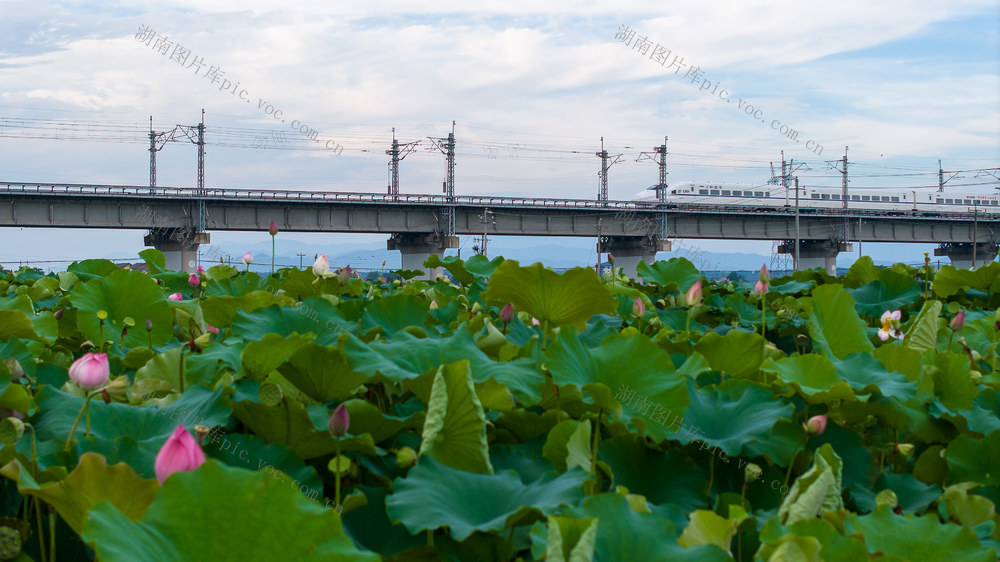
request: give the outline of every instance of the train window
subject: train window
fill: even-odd
[[[856,201],[860,200],[860,196],[856,195],[852,195],[854,196],[851,196],[852,200]]]
[[[732,193],[728,190],[722,190],[721,195],[726,196],[732,195],[730,194]]]
[[[936,203],[940,204],[945,202],[944,201],[942,198],[937,198],[936,201]]]
[[[704,189],[700,189],[702,190],[699,190],[699,194],[703,195],[707,195],[708,194],[708,190]]]
[[[989,202],[991,206],[998,206],[998,202],[997,200],[993,200]]]
[[[866,196],[862,196],[862,201],[868,201],[870,200],[870,196],[864,195]]]
[[[820,197],[820,195],[816,193],[813,193],[811,196],[812,199],[819,199]]]
[[[754,192],[754,196],[759,197],[763,196],[765,194],[762,192]]]
[[[900,201],[900,198],[895,196],[893,197],[891,197],[891,201],[896,202]]]
[[[825,200],[829,200],[830,198],[829,194],[822,194],[821,198]]]
[[[952,199],[945,199],[945,203],[948,204],[953,204],[954,202],[954,200]]]
[[[888,196],[882,196],[881,199],[883,201],[890,201],[890,197]]]
[[[719,195],[719,190],[710,190],[710,194],[713,195]]]
[[[840,196],[835,194],[834,194],[829,197],[833,200],[840,200]]]
[[[764,197],[770,197],[770,192],[764,192]]]

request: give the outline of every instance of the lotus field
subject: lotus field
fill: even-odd
[[[63,272],[0,271],[0,560],[454,560],[641,561],[996,560],[1000,547],[1000,403],[997,344],[1000,325],[1000,262],[971,270],[875,266],[864,257],[840,278],[815,270],[784,277],[712,282],[681,257],[640,266],[637,280],[582,268],[561,272],[513,261],[432,257],[425,265],[448,270],[434,281],[369,281],[331,272],[324,257],[312,270],[281,269],[267,276],[220,264],[193,275],[166,270],[163,253],[146,250],[147,274],[99,260],[76,262]]]

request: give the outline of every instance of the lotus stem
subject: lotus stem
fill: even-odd
[[[74,421],[72,428],[67,439],[64,451],[69,452],[76,430],[85,410],[88,410],[89,406],[89,402],[95,393],[88,393],[85,399],[85,401]],[[89,423],[88,428],[89,430]]]
[[[341,440],[339,435],[336,440],[335,474],[335,504],[340,507],[341,493],[340,461],[339,460],[341,452]],[[432,539],[429,535],[429,544],[432,544]]]
[[[784,481],[784,485],[786,486],[789,484],[790,476],[794,462],[799,452],[800,448],[804,447],[808,439],[809,435],[807,432],[799,442],[798,446],[795,448],[795,452],[789,462]]]
[[[711,492],[714,481],[714,460],[715,456],[713,452],[710,457],[709,468],[709,477],[707,489],[706,494],[710,497]]]
[[[44,561],[46,558],[46,553],[43,528],[39,504],[40,500],[36,497],[34,499],[34,505],[36,518],[36,522],[38,531],[39,549],[40,560]]]

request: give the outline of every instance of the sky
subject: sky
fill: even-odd
[[[457,140],[456,193],[581,198],[597,197],[601,144],[620,159],[609,171],[609,198],[627,200],[658,181],[657,166],[642,155],[667,142],[668,182],[694,181],[766,183],[783,156],[794,163],[802,186],[840,186],[841,175],[831,162],[848,155],[851,188],[936,187],[939,159],[950,189],[996,189],[1000,157],[1000,3],[986,0],[797,3],[753,0],[698,3],[513,1],[482,6],[467,2],[297,2],[288,7],[261,1],[88,2],[0,1],[0,181],[149,185],[149,117],[156,132],[199,123],[204,108],[206,128],[206,186],[332,191],[386,192],[388,150],[394,134],[403,143],[420,141],[399,167],[403,193],[440,193],[445,158],[427,137],[445,137],[454,128]],[[142,231],[11,229],[0,230],[0,262],[136,255],[142,248]],[[196,182],[196,147],[182,136],[157,153],[158,186],[193,186]],[[287,242],[384,247],[385,235],[287,234]],[[771,254],[771,242],[697,241],[702,250]],[[267,240],[267,233],[212,233],[212,242],[237,248]],[[883,245],[882,250],[916,263],[932,245]],[[559,240],[567,246],[594,247],[593,239]],[[513,246],[542,241],[509,240]]]

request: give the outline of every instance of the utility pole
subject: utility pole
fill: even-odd
[[[482,237],[481,248],[481,254],[485,257],[487,256],[488,234],[488,226],[490,223],[490,217],[493,217],[493,212],[490,209],[486,208],[480,217],[484,225],[484,229]],[[495,216],[491,221],[495,226],[496,222]]]
[[[641,152],[636,162],[642,161],[647,159],[658,164],[659,170],[659,182],[655,187],[657,202],[664,202],[667,186],[666,180],[667,172],[667,164],[666,160],[667,152],[667,144],[668,137],[664,136],[664,144],[653,148],[654,152]],[[607,191],[602,188],[602,191]]]
[[[800,225],[799,202],[799,187],[798,176],[795,179],[795,249],[793,271],[799,271],[800,255]]]
[[[391,156],[389,167],[390,182],[388,186],[388,195],[398,196],[399,192],[399,162],[403,160],[406,156],[414,152],[416,146],[421,141],[415,141],[401,145],[395,137],[395,127],[392,130],[393,135],[392,146],[391,150],[387,150],[386,154]]]
[[[938,160],[939,166],[938,177],[939,183],[939,187],[938,191],[943,193],[943,188],[944,184],[942,163],[941,159]]]
[[[615,155],[613,161],[608,153],[604,147],[603,135],[601,138],[601,151],[595,154],[601,158],[601,170],[599,173],[599,186],[598,201],[608,202],[608,169],[622,158],[622,154]]]
[[[455,136],[455,122],[453,119],[452,128],[452,132],[448,135],[447,139],[429,137],[432,143],[442,152],[446,155],[446,176],[443,185],[443,190],[449,203],[453,203],[455,199],[454,190],[455,148],[456,147]],[[444,209],[445,215],[445,235],[451,237],[455,236],[455,210],[454,206],[449,206]]]
[[[156,185],[156,160],[155,156],[156,152],[156,140],[157,136],[153,129],[152,120],[152,116],[150,116],[150,129],[149,134],[150,146],[149,150],[150,156],[149,183],[150,194],[154,192]]]
[[[842,200],[845,217],[844,218],[844,242],[847,242],[849,231],[849,219],[847,216],[848,203],[849,199],[848,190],[849,179],[848,174],[848,157],[847,155],[849,147],[845,145],[845,154],[841,160],[826,161],[826,163],[842,174]]]
[[[201,121],[197,127],[198,133],[198,177],[197,175],[199,200],[198,209],[199,213],[198,222],[198,232],[204,232],[206,228],[206,219],[204,195],[205,195],[205,172],[204,168],[205,160],[205,142],[204,138],[205,130],[205,110],[202,109]]]
[[[304,253],[300,253],[296,254],[300,257],[300,264],[299,269],[303,269],[303,259],[305,255]]]
[[[972,263],[971,268],[976,270],[977,252],[978,228],[978,200],[973,200],[974,210],[974,225],[972,249]]]

